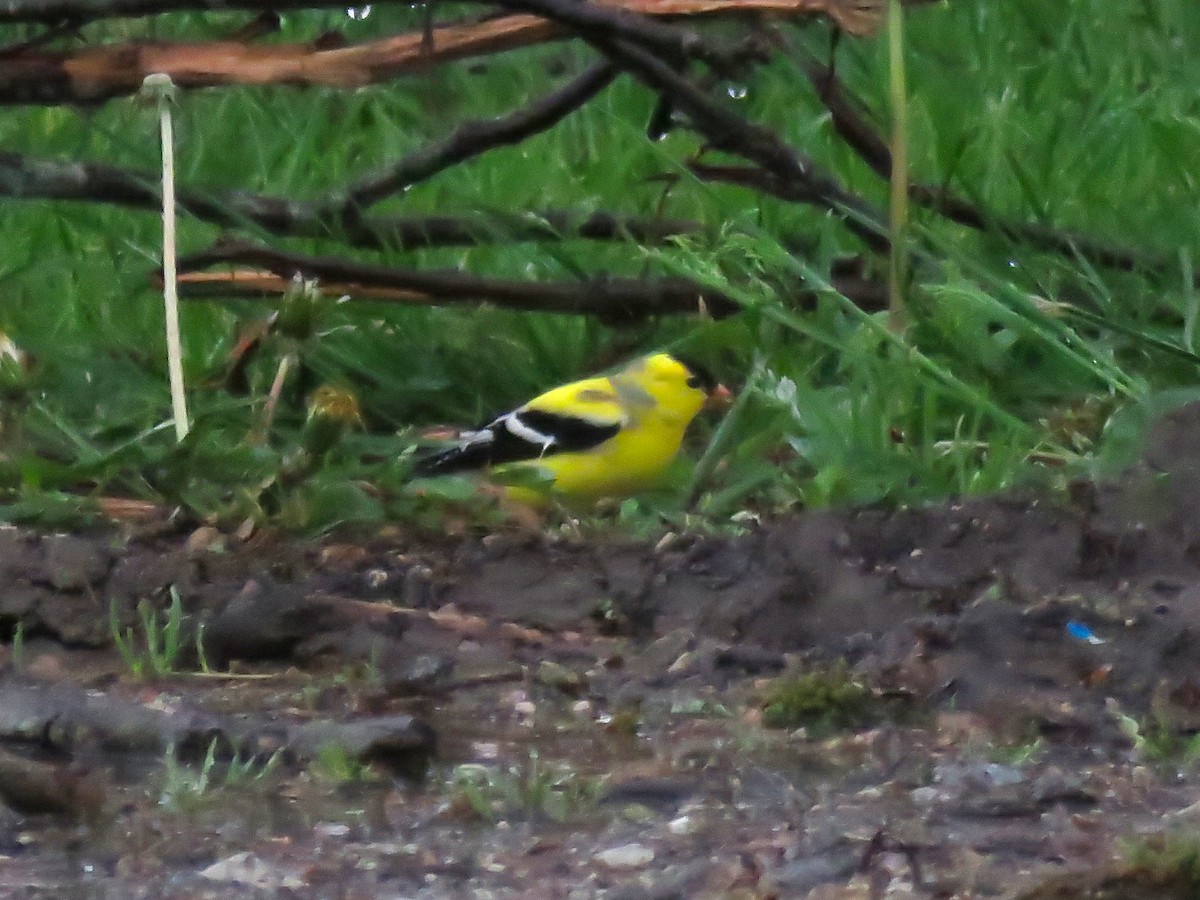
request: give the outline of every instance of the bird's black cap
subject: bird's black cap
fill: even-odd
[[[710,393],[717,387],[718,383],[709,370],[692,360],[677,354],[672,354],[676,360],[682,364],[696,380],[696,385],[706,393]]]

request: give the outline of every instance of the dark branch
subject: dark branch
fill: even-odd
[[[843,188],[833,176],[823,170],[813,161],[790,146],[769,129],[751,122],[699,88],[669,65],[641,48],[626,42],[596,41],[594,45],[654,90],[670,97],[675,106],[686,114],[692,127],[706,138],[714,148],[740,156],[758,165],[770,179],[786,183],[795,197],[803,197],[805,202],[818,203],[844,216],[847,225],[875,251],[884,252],[888,246],[884,213],[862,198]]]
[[[601,212],[582,214],[556,210],[518,214],[473,214],[465,216],[374,216],[348,222],[329,216],[328,205],[297,201],[232,189],[199,190],[185,187],[178,189],[179,207],[197,218],[224,227],[253,227],[278,236],[335,238],[362,248],[403,250],[427,247],[471,245],[512,241],[551,241],[568,239],[621,240],[653,245],[677,236],[699,234],[703,227],[697,222],[620,215]],[[111,204],[156,212],[161,210],[158,173],[132,171],[106,165],[64,162],[0,151],[0,197],[29,200],[61,200]]]
[[[482,277],[456,271],[422,271],[374,265],[328,256],[308,256],[240,242],[225,242],[207,251],[179,259],[182,295],[190,293],[184,275],[218,264],[250,265],[260,267],[286,280],[298,275],[352,294],[354,287],[384,289],[415,296],[396,296],[396,302],[451,305],[489,303],[512,309],[528,311],[596,315],[612,320],[635,320],[658,315],[698,313],[702,310],[719,317],[735,313],[739,308],[735,301],[722,293],[684,278],[639,278],[596,276],[585,282],[553,283]],[[201,293],[230,293],[230,285],[217,285],[215,292],[210,284]]]
[[[488,0],[504,8],[533,14],[566,26],[590,43],[599,40],[627,40],[651,52],[656,56],[677,62],[690,58],[702,60],[723,74],[733,76],[739,73],[747,58],[747,51],[744,47],[722,46],[705,40],[696,29],[678,24],[654,20],[641,13],[579,0]]]
[[[466,122],[447,137],[424,147],[380,173],[366,179],[350,188],[347,208],[364,209],[389,196],[395,194],[456,164],[499,146],[515,144],[552,126],[595,96],[612,82],[619,72],[611,64],[601,63],[590,68],[572,82],[522,108],[502,117]]]
[[[687,163],[688,170],[703,180],[722,182],[748,188],[792,202],[823,206],[833,208],[825,197],[814,191],[802,180],[783,177],[755,166],[716,165],[692,160]],[[888,238],[871,228],[866,228],[861,225],[856,226],[852,218],[847,223],[856,230],[872,250],[881,254],[886,253],[889,243]]]
[[[586,283],[534,284],[476,277],[456,272],[425,272],[367,267],[343,260],[285,254],[255,245],[226,243],[182,261],[188,269],[180,275],[180,295],[191,299],[244,297],[278,298],[292,288],[294,274],[316,278],[327,295],[345,295],[357,300],[419,305],[451,305],[482,302],[517,310],[573,314],[591,314],[618,320],[700,312],[720,316],[736,311],[729,299],[682,279],[618,279],[602,277]],[[868,274],[859,258],[845,258],[834,261],[829,279],[834,289],[864,310],[873,312],[887,308],[887,286]],[[798,286],[780,286],[780,293],[801,309],[815,308],[819,294]],[[272,265],[267,269],[233,269],[213,272],[196,270],[201,266],[233,263]],[[158,272],[152,276],[156,285],[162,286]]]

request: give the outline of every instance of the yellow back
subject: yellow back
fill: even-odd
[[[707,397],[688,368],[668,354],[662,353],[640,359],[613,376],[590,379],[548,392],[528,404],[543,409],[570,409],[572,414],[597,421],[623,421],[625,426],[615,437],[588,451],[552,454],[529,464],[553,478],[555,493],[584,500],[629,494],[654,486],[678,451],[687,427],[703,407]],[[523,490],[520,499],[529,499]]]

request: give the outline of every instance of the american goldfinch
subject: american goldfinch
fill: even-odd
[[[730,397],[728,392],[699,367],[663,352],[639,359],[613,375],[590,378],[554,388],[472,432],[465,433],[456,446],[425,458],[417,466],[416,475],[435,475],[488,466],[500,472],[529,468],[546,479],[548,489],[567,499],[583,501],[632,494],[654,485],[677,453],[688,425],[707,403]],[[535,502],[545,497],[530,489],[510,488],[508,493],[516,499]]]

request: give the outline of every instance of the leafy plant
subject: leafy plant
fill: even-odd
[[[312,770],[325,779],[339,783],[356,783],[376,780],[378,775],[369,763],[355,757],[343,746],[332,741],[321,746],[312,761]]]
[[[870,689],[855,679],[844,661],[839,661],[834,665],[779,677],[767,688],[763,702],[763,723],[769,727],[792,728],[803,726],[829,729],[858,727],[864,724],[877,711],[874,696]]]
[[[454,804],[468,808],[480,818],[490,821],[516,817],[529,819],[548,818],[559,823],[579,815],[594,806],[604,783],[601,778],[584,776],[569,766],[544,763],[536,750],[531,750],[525,762],[504,767],[464,764],[455,767],[449,780]]]
[[[25,656],[25,625],[24,621],[19,620],[14,628],[11,645],[11,658],[13,670],[21,671],[24,667],[26,663]]]
[[[183,648],[183,612],[181,598],[177,589],[173,585],[170,590],[171,603],[161,615],[147,600],[140,601],[137,607],[139,626],[122,628],[116,599],[110,601],[109,610],[110,635],[118,652],[129,671],[137,678],[158,677],[175,673]]]
[[[221,738],[214,737],[209,743],[203,760],[196,766],[181,762],[176,746],[169,747],[164,757],[163,781],[159,796],[159,805],[177,811],[185,811],[194,809],[222,789],[243,787],[266,780],[278,767],[282,759],[282,751],[277,751],[265,759],[237,754],[225,762],[217,759]]]

